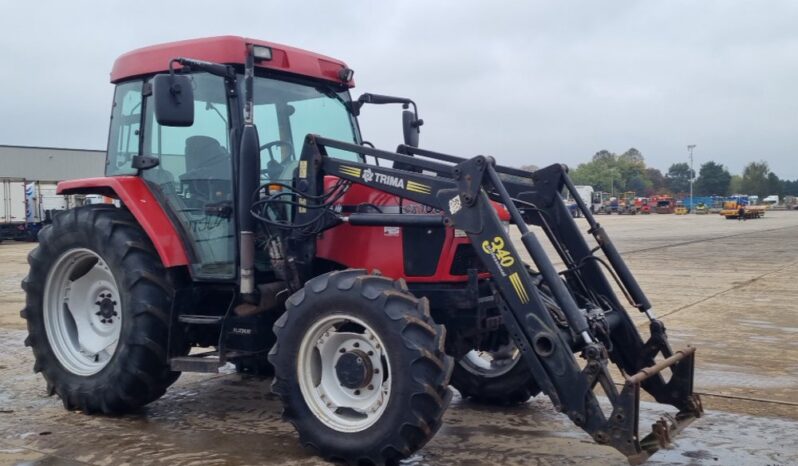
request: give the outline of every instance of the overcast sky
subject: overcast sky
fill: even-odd
[[[0,3],[0,144],[10,144],[105,149],[112,88],[107,79],[114,59],[125,51],[160,42],[224,34],[242,35],[301,47],[342,59],[355,70],[356,90],[413,97],[425,122],[421,136],[421,146],[464,156],[487,154],[508,165],[563,163],[575,166],[603,148],[620,153],[632,146],[642,151],[648,164],[666,171],[672,162],[687,161],[687,144],[695,144],[696,167],[710,159],[724,164],[735,174],[750,160],[766,160],[781,178],[798,179],[798,1],[603,1],[497,2],[369,1],[269,2],[129,1],[37,1]],[[364,137],[380,146],[392,148],[401,141],[400,109],[369,106],[360,114]]]

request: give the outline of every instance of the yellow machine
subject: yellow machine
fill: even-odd
[[[723,202],[723,208],[719,214],[730,220],[739,219],[740,215],[740,209],[742,206],[744,219],[755,219],[764,217],[766,209],[766,206],[758,206],[742,205],[738,203],[738,201],[732,200]]]
[[[706,204],[702,203],[698,203],[695,207],[695,214],[703,215],[709,213],[709,208]]]

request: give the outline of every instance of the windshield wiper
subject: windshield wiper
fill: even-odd
[[[324,86],[316,86],[315,89],[326,96],[338,100],[352,116],[356,116],[355,112],[352,106],[352,102],[345,99],[336,91],[333,88]]]

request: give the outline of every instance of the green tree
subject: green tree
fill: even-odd
[[[690,186],[690,179],[694,176],[694,172],[692,171],[687,163],[676,163],[671,165],[666,176],[666,184],[669,190],[674,194],[685,193],[689,192]]]
[[[594,162],[607,163],[609,164],[614,163],[617,157],[616,154],[610,152],[606,150],[600,150],[593,156],[592,161]]]
[[[622,154],[618,155],[607,150],[601,150],[594,154],[590,162],[581,164],[571,172],[571,176],[576,184],[590,185],[597,191],[611,192],[617,195],[626,191],[633,191],[639,194],[647,193],[653,190],[654,184],[647,175],[644,158],[641,152],[633,147]]]
[[[644,193],[647,196],[651,196],[659,194],[663,194],[667,189],[666,179],[660,170],[656,168],[651,167],[645,169],[645,175],[646,179],[650,182],[651,187],[649,191]]]
[[[644,158],[641,152],[635,148],[630,148],[625,152],[618,157],[619,160],[624,161],[631,164],[644,164]]]
[[[768,164],[764,161],[758,162],[750,162],[744,169],[742,177],[742,191],[746,194],[759,196],[761,198],[767,196],[767,192],[769,187],[768,178],[770,171]]]
[[[729,194],[733,195],[734,194],[743,194],[743,180],[741,175],[732,175],[730,180],[729,187]]]
[[[798,196],[798,179],[792,181],[786,180],[782,180],[782,192],[785,196],[788,195]]]
[[[698,177],[695,183],[694,190],[697,195],[705,196],[714,195],[725,196],[729,194],[729,185],[732,177],[728,171],[722,164],[718,164],[713,161],[709,161],[701,166]]]
[[[573,179],[575,184],[585,185],[589,185],[598,191],[611,191],[612,187],[617,185],[619,176],[615,167],[617,156],[613,153],[606,150],[602,150],[594,154],[590,162],[578,165],[571,173]]]
[[[770,172],[767,179],[767,192],[766,196],[773,195],[778,195],[780,199],[784,195],[784,191],[782,182],[776,174],[772,172]]]

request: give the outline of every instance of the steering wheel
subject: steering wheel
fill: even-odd
[[[290,141],[280,140],[274,140],[259,147],[259,151],[268,150],[270,160],[267,164],[266,168],[261,170],[261,174],[265,174],[269,176],[270,179],[276,179],[279,177],[283,170],[282,164],[275,159],[272,148],[276,146],[285,146],[288,150],[288,155],[283,161],[293,160],[295,158],[293,145]]]
[[[289,148],[288,156],[284,160],[291,160],[295,158],[293,145],[290,141],[280,140],[275,140],[260,146],[259,151],[268,150],[269,154],[270,160],[276,162],[272,149],[273,147],[278,146],[283,146]]]

